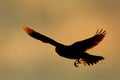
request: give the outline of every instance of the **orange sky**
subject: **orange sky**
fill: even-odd
[[[120,35],[120,4],[119,6],[120,1],[118,0],[78,0],[41,0],[36,0],[32,1],[28,0],[11,0],[9,1],[1,1],[0,6],[0,26],[1,24],[0,34],[1,38],[0,39],[1,46],[0,47],[0,75],[0,79],[11,80],[9,79],[16,80],[71,80],[76,80],[80,79],[85,80],[118,80],[120,79],[119,75],[120,73],[119,69],[120,63],[120,57],[119,59],[120,53],[119,44],[120,38],[119,33]],[[91,37],[95,33],[97,29],[106,29],[108,34],[106,36],[104,40],[97,46],[93,49],[89,50],[88,52],[96,55],[100,55],[105,57],[105,60],[96,65],[88,67],[82,66],[84,65],[79,65],[79,68],[74,67],[73,64],[74,60],[70,60],[65,58],[59,57],[52,46],[48,44],[45,44],[30,37],[24,32],[23,27],[25,25],[27,25],[43,34],[44,34],[64,44],[71,44],[76,41],[82,40]]]

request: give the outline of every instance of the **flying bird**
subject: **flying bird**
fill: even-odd
[[[78,64],[81,64],[81,61],[84,65],[88,65],[89,66],[97,63],[101,60],[104,60],[104,57],[100,56],[92,55],[86,52],[88,50],[94,47],[99,43],[102,41],[106,34],[106,30],[100,29],[102,30],[97,30],[95,34],[96,35],[94,35],[91,37],[87,39],[80,41],[78,41],[70,45],[64,45],[44,35],[32,29],[27,26],[24,26],[23,28],[26,32],[26,33],[32,37],[45,43],[48,43],[54,46],[55,46],[55,50],[58,54],[59,55],[66,58],[70,59],[74,59],[75,60],[74,65],[74,66],[78,67]]]

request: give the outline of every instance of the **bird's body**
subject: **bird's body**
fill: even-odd
[[[95,46],[105,37],[106,31],[103,31],[102,29],[99,31],[97,30],[96,34],[92,37],[85,40],[76,42],[71,45],[64,45],[46,36],[44,36],[44,35],[37,32],[32,29],[28,28],[30,27],[25,26],[24,29],[30,36],[36,39],[40,40],[45,43],[49,43],[54,46],[55,46],[55,50],[60,56],[71,59],[75,59],[76,61],[74,62],[74,66],[78,67],[78,65],[76,65],[81,63],[81,60],[84,64],[84,65],[88,64],[86,65],[91,65],[95,64],[99,61],[105,59],[101,56],[97,56],[88,54],[86,51],[87,50],[93,48]]]
[[[63,57],[71,59],[77,59],[81,58],[81,54],[84,52],[76,49],[73,49],[72,46],[62,45],[59,46],[56,46],[56,49],[55,49],[58,54]]]

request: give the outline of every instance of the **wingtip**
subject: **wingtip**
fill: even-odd
[[[23,28],[25,31],[30,27],[27,26],[23,26]]]
[[[96,33],[95,34],[95,35],[99,34],[106,35],[106,33],[107,35],[106,30],[102,29],[97,29]]]
[[[23,26],[24,31],[25,30],[30,29],[28,26]]]
[[[30,34],[35,30],[33,30],[27,26],[23,26],[23,30],[24,29],[26,33]]]

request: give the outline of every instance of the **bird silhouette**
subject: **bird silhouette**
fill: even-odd
[[[75,59],[74,66],[78,67],[78,64],[81,64],[81,61],[84,65],[88,65],[89,66],[95,64],[101,60],[104,60],[104,57],[100,56],[93,55],[89,54],[86,52],[87,50],[92,48],[96,46],[98,43],[102,41],[106,34],[106,30],[100,29],[102,30],[97,30],[94,36],[91,37],[85,40],[79,41],[76,42],[70,45],[64,45],[44,35],[40,33],[35,31],[35,30],[32,29],[27,26],[22,27],[24,28],[24,29],[27,33],[29,35],[34,38],[39,40],[45,43],[48,43],[54,46],[55,46],[55,50],[58,54],[59,55],[63,57],[71,59]]]

